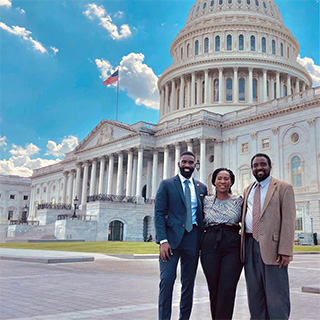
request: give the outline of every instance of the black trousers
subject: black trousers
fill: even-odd
[[[220,225],[212,227],[206,228],[201,243],[201,263],[207,281],[210,298],[210,303],[212,319],[218,320],[227,319],[232,319],[237,286],[243,266],[240,260],[240,236],[238,232],[238,228],[225,225]]]
[[[264,320],[268,319],[279,320],[285,320],[289,318],[290,310],[290,297],[289,290],[288,267],[279,268],[278,265],[267,265],[262,261],[259,244],[253,237],[246,237],[246,250],[245,273],[247,287],[248,301],[251,318],[249,319],[255,320],[259,319]]]
[[[159,315],[159,320],[167,320],[171,319],[172,301],[173,288],[175,283],[177,266],[180,259],[181,273],[181,287],[180,310],[180,314],[179,319],[188,320],[190,317],[192,307],[194,283],[199,259],[199,244],[201,233],[200,229],[195,225],[190,233],[186,232],[180,244],[177,248],[172,250],[173,254],[167,262],[164,262],[159,258],[160,276],[158,309]]]

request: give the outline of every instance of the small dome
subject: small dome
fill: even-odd
[[[284,24],[280,11],[276,5],[273,0],[197,0],[189,12],[188,17],[186,21],[185,27],[186,27],[200,20],[208,19],[208,18],[221,16],[233,14],[239,14],[244,15],[246,12],[248,15],[261,16],[267,18],[277,23]]]

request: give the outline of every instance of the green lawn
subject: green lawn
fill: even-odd
[[[159,252],[158,245],[153,242],[51,242],[47,243],[0,243],[0,248],[15,248],[22,249],[45,250],[67,251],[80,252],[86,252],[108,254],[156,254]],[[294,252],[309,251],[320,251],[320,246],[294,246]]]

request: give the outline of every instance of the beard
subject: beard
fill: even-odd
[[[186,172],[186,168],[183,167],[179,167],[181,175],[187,179],[189,179],[192,175],[193,171],[194,173],[194,168],[187,168],[188,169]]]

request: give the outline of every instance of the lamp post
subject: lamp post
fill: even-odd
[[[199,171],[200,169],[200,163],[198,158],[195,165],[196,170]]]
[[[74,211],[72,216],[70,217],[73,219],[77,218],[76,213],[77,206],[79,205],[79,199],[77,197],[77,195],[73,201],[74,203]]]
[[[28,207],[26,204],[25,207],[23,209],[21,218],[21,222],[23,223],[27,223],[27,217]]]
[[[311,219],[311,235],[312,239],[311,237],[312,242],[312,246],[316,245],[315,244],[314,242],[313,227],[313,217],[309,218]]]

